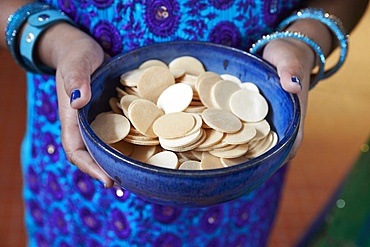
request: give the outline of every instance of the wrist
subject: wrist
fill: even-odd
[[[314,38],[321,47],[322,45],[324,50],[324,54],[329,55],[334,48],[339,47],[340,51],[338,62],[332,67],[324,72],[322,79],[326,79],[335,73],[340,69],[344,62],[347,56],[348,50],[348,36],[346,32],[340,19],[334,15],[331,14],[321,9],[310,8],[306,8],[298,11],[294,14],[288,17],[281,22],[277,30],[284,30],[287,28],[297,28],[301,30],[306,26],[306,23],[309,28],[303,29],[308,33],[314,37]],[[328,36],[332,40],[329,42]],[[324,25],[326,29],[322,26]]]
[[[35,48],[35,55],[40,62],[56,70],[58,64],[58,60],[65,51],[63,50],[67,47],[66,44],[70,44],[75,39],[72,37],[77,35],[75,33],[81,32],[73,26],[65,22],[60,22],[50,27],[40,36]]]
[[[82,63],[86,61],[94,68],[98,67],[103,61],[104,57],[104,53],[101,47],[91,36],[66,22],[60,22],[50,27],[40,38],[35,51],[38,57],[42,63],[55,69],[59,69],[77,58]],[[94,71],[88,71],[92,73]]]
[[[332,43],[333,45],[333,40],[331,31],[327,28],[328,27],[319,21],[314,19],[299,19],[301,20],[297,20],[290,25],[285,28],[286,31],[293,31],[303,33],[309,37],[319,45],[324,55],[327,56],[329,55],[333,48]]]

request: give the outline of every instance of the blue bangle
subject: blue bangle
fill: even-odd
[[[27,20],[29,16],[40,11],[50,9],[50,6],[43,3],[32,3],[24,5],[18,9],[11,15],[8,17],[8,21],[7,26],[5,29],[5,40],[9,50],[16,62],[23,68],[27,70],[27,68],[23,62],[21,56],[20,56],[18,40],[19,40],[19,32],[23,25]]]
[[[348,36],[345,31],[341,22],[340,19],[331,14],[327,13],[320,9],[307,8],[298,11],[293,15],[289,17],[282,21],[278,27],[278,30],[283,30],[293,22],[300,19],[314,19],[319,21],[326,25],[335,35],[338,40],[340,48],[340,56],[337,64],[325,72],[323,76],[323,79],[327,78],[334,74],[337,70],[338,71],[343,64],[347,56],[348,50]]]
[[[48,9],[50,10],[44,10],[33,14],[29,16],[23,32],[22,37],[20,40],[20,54],[23,62],[29,71],[36,73],[47,74],[55,74],[55,70],[48,67],[44,65],[34,58],[34,49],[40,35],[49,27],[54,24],[58,22],[64,21],[74,25],[71,19],[62,12],[58,10]]]
[[[250,53],[256,54],[259,50],[269,42],[276,39],[289,38],[300,40],[304,42],[312,48],[315,52],[319,59],[319,64],[318,73],[314,75],[314,74],[311,75],[311,79],[310,88],[311,90],[318,82],[318,81],[322,79],[324,74],[324,68],[326,60],[324,55],[319,45],[317,44],[311,39],[307,36],[303,34],[298,32],[285,31],[283,32],[275,32],[271,34],[267,35],[265,35],[259,40],[251,46],[250,50]]]

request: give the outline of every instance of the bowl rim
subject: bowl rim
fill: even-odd
[[[234,173],[257,166],[263,165],[263,161],[268,159],[291,142],[291,139],[296,138],[300,123],[300,103],[297,94],[288,93],[292,101],[293,105],[294,118],[288,127],[283,138],[278,140],[277,145],[261,155],[248,161],[226,168],[222,168],[206,170],[184,170],[165,168],[149,164],[135,160],[130,157],[125,155],[111,147],[100,139],[92,130],[85,116],[87,116],[86,107],[78,108],[78,121],[81,131],[83,130],[90,139],[101,149],[113,156],[117,159],[135,167],[135,168],[148,171],[154,173],[159,173],[164,175],[189,178],[189,176],[196,178],[223,176],[227,169],[227,173]],[[114,62],[125,57],[134,55],[144,50],[158,46],[173,45],[173,44],[182,45],[188,44],[204,46],[210,46],[225,49],[251,57],[268,67],[277,74],[276,67],[259,56],[236,48],[214,43],[198,41],[170,41],[168,42],[164,42],[152,44],[119,54],[111,58],[100,66],[91,76],[91,85],[94,83],[95,79],[101,74]],[[96,163],[104,170],[98,162]]]

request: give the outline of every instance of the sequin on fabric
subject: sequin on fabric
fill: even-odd
[[[58,116],[55,77],[28,74],[28,126],[22,148],[22,162],[25,181],[24,190],[26,222],[30,246],[213,246],[265,246],[276,210],[285,171],[284,167],[256,190],[240,198],[227,203],[199,209],[180,208],[151,204],[127,191],[112,189],[105,190],[99,183],[68,163],[61,145],[60,124]],[[111,56],[142,46],[154,43],[175,40],[194,40],[209,41],[242,49],[246,49],[263,34],[271,32],[282,17],[290,13],[299,1],[223,0],[152,0],[148,1],[140,0],[123,1],[109,0],[47,0],[46,2],[62,10],[95,39]]]

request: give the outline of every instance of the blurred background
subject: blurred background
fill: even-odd
[[[340,71],[327,80],[321,82],[310,92],[308,111],[305,128],[305,136],[301,147],[295,159],[290,165],[277,218],[271,235],[270,246],[287,247],[294,246],[308,230],[321,211],[331,199],[333,195],[353,166],[360,154],[366,152],[366,143],[369,137],[370,130],[370,14],[369,8],[363,18],[350,37],[350,46],[348,59]],[[0,50],[0,146],[0,247],[20,247],[25,246],[25,233],[23,220],[22,181],[19,153],[20,146],[25,129],[26,113],[26,93],[25,74],[13,61],[6,51]],[[369,186],[363,188],[363,193],[368,195],[370,190]],[[334,63],[338,54],[334,54],[329,62]],[[367,212],[370,218],[370,207]]]

